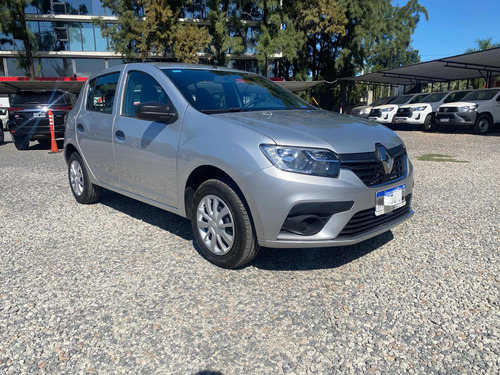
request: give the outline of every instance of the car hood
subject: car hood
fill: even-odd
[[[455,102],[443,104],[439,107],[456,107],[469,106],[481,104],[483,102],[488,102],[484,100],[476,100],[478,101],[470,102]]]
[[[385,104],[387,105],[382,105],[374,107],[372,108],[375,109],[380,109],[393,108],[393,107],[398,108],[398,106],[401,106],[397,104]]]
[[[356,110],[359,111],[366,109],[370,109],[373,107],[371,106],[358,106],[353,108],[352,107],[352,111]]]
[[[400,105],[399,108],[411,108],[427,106],[431,106],[431,104],[429,103],[416,103],[412,104]]]
[[[357,117],[344,115],[322,110],[281,110],[279,111],[259,111],[217,114],[212,116],[238,123],[261,133],[274,140],[277,144],[284,145],[317,148],[328,148],[339,154],[365,152],[371,152],[375,150],[375,143],[381,143],[388,149],[402,144],[401,139],[391,130],[384,126],[371,121],[361,119]]]

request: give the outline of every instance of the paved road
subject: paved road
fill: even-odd
[[[28,152],[16,151],[12,143],[0,145],[0,373],[14,374],[35,373],[216,374],[451,373],[498,374],[500,370],[500,258],[500,179],[499,175],[500,135],[481,137],[470,134],[429,134],[400,131],[414,163],[416,182],[413,204],[416,214],[412,220],[376,238],[348,248],[263,250],[250,266],[234,271],[219,269],[203,259],[193,247],[189,224],[186,220],[107,191],[97,205],[79,206],[70,193],[62,154],[53,155],[34,143]],[[465,163],[417,160],[427,154],[447,155]]]

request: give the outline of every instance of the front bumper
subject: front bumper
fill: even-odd
[[[465,126],[469,127],[474,125],[476,121],[477,115],[477,111],[470,111],[468,112],[454,112],[452,113],[438,112],[435,119],[436,123],[441,126]]]
[[[421,113],[417,112],[414,112],[411,117],[399,117],[396,115],[395,119],[395,123],[399,124],[420,125],[424,124],[426,116]]]
[[[369,116],[368,119],[371,120],[375,121],[381,124],[392,124],[392,122],[394,115],[393,113],[383,113],[381,116],[377,117],[373,116]]]
[[[367,187],[351,170],[341,169],[338,179],[303,175],[281,171],[273,166],[261,171],[244,181],[245,188],[243,192],[247,198],[257,234],[258,241],[261,246],[276,248],[300,248],[323,247],[351,245],[365,240],[387,231],[404,221],[412,217],[413,213],[407,201],[406,211],[393,217],[389,213],[377,217],[385,219],[374,227],[370,227],[361,233],[357,232],[351,235],[346,235],[341,233],[354,215],[362,211],[375,212],[376,193],[397,186],[406,185],[406,196],[411,197],[413,186],[413,171],[410,161],[406,159],[406,174],[404,178],[389,184],[373,187]],[[301,235],[282,230],[284,223],[292,209],[299,204],[315,203],[328,205],[334,202],[354,202],[348,210],[332,214],[319,232],[313,235]]]

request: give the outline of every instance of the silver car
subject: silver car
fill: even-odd
[[[96,202],[103,187],[191,219],[194,239],[199,249],[210,262],[225,268],[235,268],[251,261],[261,246],[280,248],[305,248],[351,245],[380,234],[413,216],[411,201],[413,182],[413,172],[404,144],[396,134],[386,127],[373,122],[316,109],[271,81],[255,74],[222,68],[180,64],[142,63],[113,67],[89,78],[82,90],[77,103],[67,117],[65,137],[65,152],[71,189],[77,201],[84,204]]]

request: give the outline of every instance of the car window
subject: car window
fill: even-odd
[[[490,100],[494,98],[494,97],[500,90],[490,90],[486,89],[488,90],[478,90],[470,93],[463,98],[464,101],[477,100]]]
[[[122,115],[134,117],[135,113],[135,107],[140,103],[153,101],[165,104],[169,104],[168,96],[157,81],[152,77],[145,73],[137,71],[131,71],[127,77],[125,92],[122,109]]]
[[[427,96],[427,94],[421,94],[423,95],[418,95],[414,97],[410,100],[409,104],[417,103],[421,101],[423,98]]]
[[[31,92],[27,91],[25,92],[21,92],[17,94],[14,98],[13,103],[14,105],[27,104],[53,104],[57,102],[64,102],[64,97],[65,93],[61,91],[53,91],[35,92]]]
[[[443,99],[443,97],[447,94],[445,93],[434,93],[428,95],[423,98],[422,98],[421,102],[426,103],[432,103],[437,102]]]
[[[471,92],[469,91],[464,91],[460,92],[456,92],[452,93],[447,97],[445,98],[444,103],[456,102],[460,100],[466,95]]]
[[[404,104],[408,102],[412,97],[412,95],[405,95],[398,97],[391,102],[391,104]]]
[[[87,110],[96,111],[106,113],[111,113],[112,111],[118,81],[120,76],[120,72],[116,72],[98,77],[89,82],[89,90],[87,96],[87,101],[86,106]]]
[[[256,75],[237,71],[185,69],[161,69],[169,77],[193,107],[205,113],[214,113],[240,111],[256,111],[266,109],[280,110],[301,109],[315,109],[287,90],[267,79]]]

